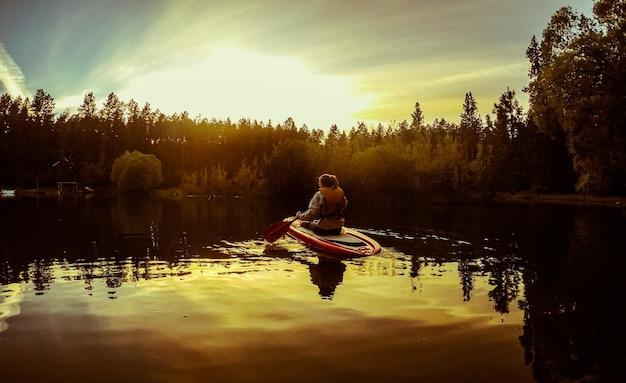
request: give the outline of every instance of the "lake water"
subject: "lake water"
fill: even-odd
[[[266,226],[305,208],[308,201],[292,202],[227,198],[176,199],[79,197],[75,198],[5,198],[0,201],[0,376],[3,382],[574,382],[626,382],[625,292],[626,212],[615,208],[521,204],[482,206],[418,205],[388,208],[350,202],[346,224],[370,235],[384,247],[376,256],[340,260],[311,250],[287,237],[270,246],[258,234]]]

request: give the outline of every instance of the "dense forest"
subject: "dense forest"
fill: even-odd
[[[346,132],[333,125],[327,130],[311,129],[290,119],[278,124],[241,119],[236,122],[189,116],[186,112],[169,116],[132,100],[126,102],[111,93],[99,109],[93,93],[88,93],[75,113],[55,113],[54,97],[39,88],[32,100],[5,94],[0,97],[0,188],[31,188],[55,185],[57,181],[76,181],[85,186],[98,187],[112,185],[111,171],[115,160],[126,152],[139,152],[152,155],[162,162],[163,188],[178,188],[188,194],[297,196],[311,193],[318,175],[325,172],[334,173],[351,196],[382,196],[388,198],[414,196],[463,200],[488,198],[496,192],[578,193],[600,195],[625,195],[626,188],[626,5],[621,1],[605,0],[595,2],[593,17],[586,17],[568,7],[562,8],[553,15],[540,40],[533,36],[525,55],[529,60],[528,111],[521,109],[514,90],[506,88],[489,113],[482,117],[471,91],[460,105],[459,124],[440,119],[425,124],[419,101],[414,106],[410,121],[374,126],[358,123]]]

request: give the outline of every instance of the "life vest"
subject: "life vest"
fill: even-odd
[[[325,204],[324,208],[321,212],[321,217],[341,216],[342,211],[345,207],[345,195],[343,190],[339,187],[335,188],[327,187],[323,187],[319,189],[323,196],[325,200]]]

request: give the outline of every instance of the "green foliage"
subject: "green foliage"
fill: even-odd
[[[390,144],[369,147],[365,150],[354,155],[352,162],[359,165],[353,168],[344,170],[345,173],[350,174],[351,186],[355,192],[361,191],[365,191],[365,197],[386,198],[390,198],[409,195],[415,189],[415,166],[410,156],[397,150],[397,148]]]
[[[138,151],[128,152],[127,150],[123,155],[115,159],[112,166],[111,179],[118,187],[121,191],[128,192],[145,192],[162,184],[163,178],[161,168],[161,161],[155,156],[151,154],[144,154]]]
[[[241,196],[266,195],[262,180],[258,174],[260,170],[256,161],[250,166],[244,161],[233,177],[229,177],[223,166],[219,165],[210,169],[205,168],[184,174],[180,188],[188,194],[193,195],[234,195]]]
[[[623,106],[626,95],[626,69],[623,57],[626,50],[626,41],[623,33],[626,22],[623,1],[601,0],[594,3],[595,20],[578,14],[569,7],[562,8],[555,13],[543,33],[543,39],[539,44],[534,38],[526,53],[531,63],[529,91],[532,118],[539,128],[566,146],[574,168],[579,177],[576,187],[579,192],[586,194],[614,194],[626,192],[626,110]]]
[[[265,178],[269,192],[275,196],[297,197],[311,194],[311,190],[316,187],[316,174],[313,170],[313,162],[309,156],[309,152],[305,141],[290,140],[276,146],[272,153],[267,160],[265,168]]]
[[[106,185],[105,180],[106,176],[103,171],[103,167],[97,164],[87,163],[82,168],[80,175],[81,180],[84,185],[95,186]]]
[[[179,186],[189,194],[228,195],[264,195],[296,197],[309,196],[316,186],[317,175],[326,172],[337,174],[342,184],[352,197],[373,196],[393,198],[411,195],[427,198],[464,198],[478,194],[489,195],[497,191],[540,190],[572,190],[575,179],[582,185],[599,185],[602,181],[589,176],[572,179],[566,169],[571,166],[565,144],[558,137],[559,129],[549,134],[525,118],[512,90],[506,89],[493,109],[494,121],[487,114],[484,124],[471,93],[466,94],[459,126],[437,119],[431,124],[424,124],[419,102],[415,106],[411,124],[405,121],[385,127],[380,124],[375,128],[360,123],[347,134],[333,126],[325,137],[322,131],[297,128],[293,119],[276,126],[243,119],[236,124],[226,121],[199,119],[191,120],[186,113],[169,117],[151,111],[148,104],[141,109],[131,100],[125,114],[121,102],[113,95],[109,96],[102,111],[95,109],[93,95],[86,95],[84,104],[76,115],[66,113],[51,122],[48,113],[40,113],[40,129],[51,129],[48,139],[55,155],[64,155],[80,165],[79,176],[82,183],[93,186],[106,184],[105,174],[123,190],[147,190],[164,182],[166,186]],[[14,100],[5,95],[0,100],[0,116],[5,127],[0,143],[5,151],[0,152],[2,182],[27,182],[29,176],[45,173],[45,159],[37,166],[23,154],[33,152],[13,150],[34,141],[23,127],[34,122],[27,119],[31,104],[20,99]],[[162,159],[161,177],[141,168],[152,162],[139,159],[139,155]],[[145,155],[135,149],[112,161],[122,148],[144,147],[153,154]],[[51,100],[40,91],[38,105]]]
[[[256,158],[252,165],[248,165],[245,160],[232,179],[232,186],[233,194],[246,196],[255,195],[262,195],[266,194],[264,185],[259,173],[260,171]]]
[[[212,194],[209,189],[208,182],[208,170],[205,168],[193,172],[184,174],[181,182],[180,187],[186,194],[193,195],[208,195]]]
[[[464,160],[472,161],[477,157],[478,146],[482,136],[483,123],[479,114],[478,113],[478,105],[471,92],[466,94],[465,100],[463,106],[463,111],[460,117],[459,134],[458,140],[462,146],[461,150]]]

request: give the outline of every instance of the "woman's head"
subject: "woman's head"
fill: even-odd
[[[328,187],[335,188],[339,187],[339,183],[337,177],[334,175],[328,174],[324,174],[319,177],[319,186],[322,187]]]

